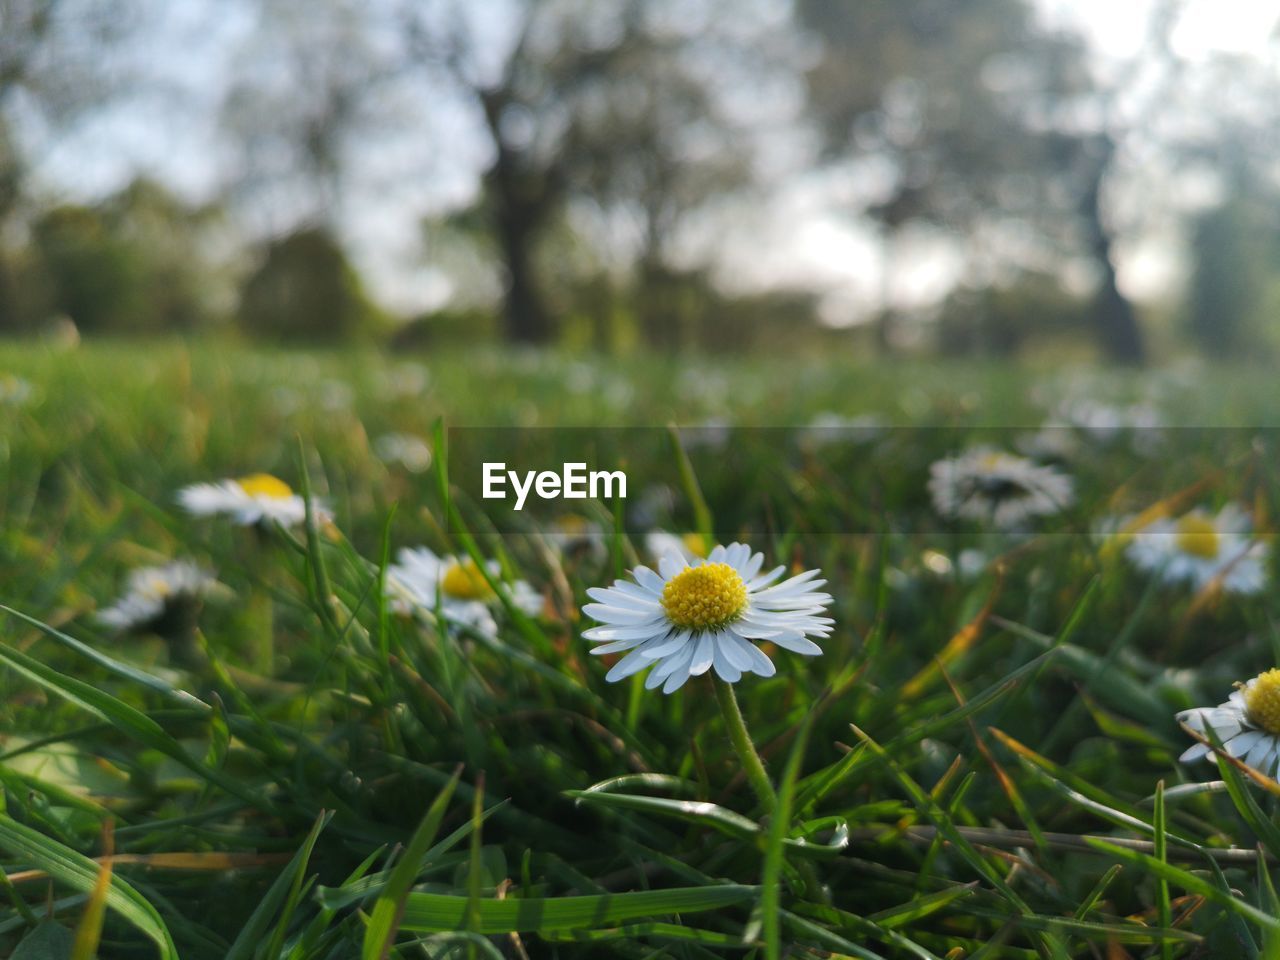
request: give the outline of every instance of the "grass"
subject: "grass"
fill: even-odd
[[[1273,785],[1232,766],[1177,764],[1188,741],[1173,713],[1223,700],[1231,685],[1277,663],[1276,595],[1212,596],[1158,584],[1085,530],[1101,515],[1135,512],[1181,490],[1187,503],[1245,502],[1266,530],[1280,505],[1273,433],[1203,431],[1144,461],[1114,442],[1087,447],[1075,464],[1079,503],[1055,533],[1019,540],[937,523],[924,492],[929,462],[974,439],[1011,443],[1072,385],[1057,372],[820,360],[800,370],[787,361],[615,362],[497,351],[411,358],[177,344],[94,344],[65,355],[0,344],[0,368],[32,383],[32,397],[0,409],[0,788],[0,955],[19,957],[158,957],[316,960],[434,957],[1280,957],[1273,869],[1280,845]],[[776,788],[776,803],[758,798],[706,677],[668,698],[627,682],[612,685],[580,636],[583,595],[646,556],[642,535],[610,534],[605,551],[558,554],[536,535],[496,536],[482,503],[456,489],[447,504],[439,477],[378,459],[378,438],[395,432],[432,440],[436,424],[502,427],[696,424],[715,419],[780,428],[810,423],[818,413],[877,414],[899,429],[807,455],[790,430],[741,447],[758,483],[715,471],[716,454],[671,447],[664,429],[627,437],[654,443],[634,465],[675,490],[672,525],[732,535],[745,528],[771,561],[826,571],[838,626],[819,659],[774,652],[778,675],[735,686],[742,714]],[[501,559],[505,579],[526,579],[546,600],[537,617],[498,607],[496,637],[393,614],[380,601],[386,557],[413,545]],[[232,594],[200,611],[197,667],[159,635],[111,637],[94,620],[132,568],[183,555],[206,562]],[[1267,372],[1205,371],[1091,378],[1089,396],[1155,403],[1169,424],[1270,425]],[[264,535],[182,515],[172,497],[184,483],[269,471],[333,505],[335,524]],[[979,571],[961,569],[966,548],[992,561]],[[471,436],[493,448],[517,435],[496,431]],[[760,488],[773,512],[751,524]]]

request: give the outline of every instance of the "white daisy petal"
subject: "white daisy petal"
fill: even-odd
[[[1260,731],[1247,731],[1227,740],[1223,744],[1224,749],[1230,756],[1238,758],[1245,756],[1258,742],[1264,738],[1265,734]]]
[[[633,650],[615,664],[606,675],[607,682],[615,682],[640,671],[651,665],[652,661],[644,656],[643,648]]]
[[[659,571],[664,580],[669,581],[684,569],[687,565],[683,559],[678,556],[671,554],[666,554],[659,562]]]
[[[660,631],[665,634],[662,621],[654,621],[646,624],[617,626],[613,625],[593,628],[583,633],[584,638],[595,641],[623,640],[636,638],[643,639],[651,638]]]
[[[661,618],[663,614],[662,610],[656,607],[645,610],[634,608],[614,607],[595,603],[584,606],[583,611],[587,616],[602,623],[607,623],[618,626],[626,626],[644,623]]]
[[[748,590],[753,592],[765,587],[786,572],[786,566],[780,565],[767,572],[750,579],[747,583]]]
[[[741,678],[742,672],[729,658],[726,651],[729,645],[727,638],[717,637],[714,649],[714,669],[719,677],[729,683],[735,683]]]
[[[796,653],[808,656],[814,656],[819,655],[823,652],[821,647],[799,634],[774,636],[771,642],[778,646]]]
[[[772,676],[776,671],[774,664],[757,646],[743,639],[730,634],[729,642],[734,644],[735,650],[747,658],[748,664],[742,668],[746,672],[752,672],[762,676]]]
[[[713,665],[715,645],[712,632],[704,632],[698,638],[689,668],[692,675],[702,675]]]
[[[1198,743],[1187,749],[1179,758],[1179,761],[1185,763],[1191,763],[1201,759],[1210,754],[1210,748],[1204,744]]]
[[[691,642],[691,635],[688,631],[672,632],[670,637],[664,642],[647,650],[646,655],[653,659],[660,659],[671,655]]]
[[[675,692],[687,682],[691,675],[687,667],[683,667],[673,672],[666,680],[662,688],[663,694],[669,694]]]
[[[631,572],[638,583],[643,588],[660,597],[665,584],[663,578],[646,566],[638,566]]]
[[[1243,757],[1245,763],[1259,770],[1263,769],[1263,762],[1269,754],[1274,752],[1276,748],[1276,739],[1268,735],[1260,736],[1260,737]]]
[[[592,655],[603,655],[617,653],[632,649],[644,643],[645,638],[638,638],[636,639],[631,639],[612,641],[593,648],[588,652]]]
[[[652,676],[656,678],[655,683],[663,681],[673,673],[680,669],[687,670],[695,648],[695,644],[689,643],[681,650],[665,659],[656,665],[652,672]]]

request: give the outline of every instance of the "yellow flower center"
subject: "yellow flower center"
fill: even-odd
[[[705,559],[707,555],[707,551],[705,539],[703,535],[696,533],[686,533],[681,538],[683,544],[686,550],[692,555],[701,559]]]
[[[287,484],[272,475],[259,473],[240,478],[236,482],[247,496],[254,497],[264,497],[270,499],[286,499],[292,496],[293,492]]]
[[[668,619],[677,626],[692,629],[702,629],[722,626],[735,620],[744,612],[747,602],[746,585],[736,570],[727,563],[711,563],[687,568],[668,581],[664,588],[661,602]]]
[[[446,570],[441,579],[441,588],[446,595],[455,599],[466,600],[475,600],[488,599],[494,595],[492,589],[473,560],[468,559],[459,563],[453,563]]]
[[[584,536],[592,532],[590,523],[586,518],[576,515],[567,515],[559,518],[556,522],[559,533],[570,537]]]
[[[1280,736],[1280,669],[1271,669],[1259,675],[1245,691],[1244,696],[1248,717],[1252,723],[1271,734]]]
[[[1199,515],[1192,514],[1183,517],[1176,522],[1176,545],[1182,552],[1206,559],[1213,559],[1219,555],[1220,535],[1211,520]]]
[[[158,599],[166,599],[172,592],[172,587],[168,582],[160,578],[155,578],[145,582],[140,591],[145,594]]]

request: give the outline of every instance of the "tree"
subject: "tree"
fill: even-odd
[[[768,76],[786,70],[792,50],[788,43],[769,42],[765,28],[745,25],[740,15],[731,36],[699,21],[695,30],[686,31],[674,24],[661,31],[635,29],[631,43],[619,53],[616,70],[628,81],[610,86],[578,121],[570,144],[577,170],[574,184],[582,202],[600,217],[599,232],[608,236],[611,224],[623,223],[632,240],[623,257],[634,265],[631,289],[641,330],[651,346],[674,353],[699,335],[686,319],[691,291],[712,292],[700,264],[683,263],[679,244],[683,227],[713,207],[747,195],[760,185],[756,156],[760,126],[775,127],[787,123],[788,117],[737,117],[725,101],[728,88],[740,93],[767,86]],[[715,80],[709,79],[706,63],[716,63]],[[702,284],[688,283],[696,275]]]
[[[253,336],[299,342],[347,339],[360,332],[365,332],[376,318],[376,312],[362,290],[359,279],[336,240],[327,231],[317,227],[303,227],[293,233],[269,243],[261,264],[246,280],[242,289],[238,317],[241,327]]]
[[[809,99],[825,137],[828,158],[881,170],[886,187],[864,203],[862,212],[880,226],[888,259],[893,255],[894,238],[908,226],[921,223],[943,228],[970,243],[972,265],[987,274],[980,282],[991,283],[1002,272],[1044,268],[1053,248],[1079,250],[1096,266],[1095,327],[1102,351],[1115,361],[1140,362],[1144,352],[1135,312],[1116,286],[1114,228],[1108,216],[1106,188],[1122,128],[1107,96],[1087,70],[1084,45],[1077,37],[1041,30],[1030,5],[1022,0],[982,0],[961,4],[932,0],[872,0],[857,4],[830,4],[817,0],[800,0],[800,18],[822,41],[822,55],[808,74]],[[1018,244],[1027,263],[973,263],[986,249],[972,238],[1007,228],[1038,234],[1035,242]],[[893,311],[885,296],[877,336],[886,346],[892,338]],[[1102,117],[1100,124],[1079,121],[1091,112]]]
[[[820,54],[807,74],[808,100],[823,137],[825,160],[839,164],[853,163],[880,181],[880,188],[861,198],[859,212],[879,227],[885,259],[883,279],[890,274],[898,237],[909,226],[922,223],[964,234],[973,230],[978,219],[999,203],[1002,184],[1025,168],[1029,133],[984,77],[984,66],[1019,54],[1030,32],[1029,12],[1020,0],[977,0],[963,5],[930,0],[872,0],[856,4],[832,4],[817,0],[799,0],[798,17],[820,44]],[[886,350],[892,345],[895,314],[885,287],[877,324],[877,342]]]
[[[256,0],[252,7],[258,23],[236,58],[235,78],[222,98],[221,121],[235,147],[236,159],[227,187],[231,198],[256,226],[276,234],[304,223],[337,229],[337,214],[352,159],[352,152],[368,118],[367,102],[385,79],[372,36],[375,18],[369,7],[353,0],[321,0],[303,5],[283,0]]]
[[[11,215],[22,195],[27,163],[17,119],[20,112],[52,127],[67,123],[88,108],[119,92],[111,57],[131,25],[135,11],[131,0],[120,0],[108,5],[85,0],[0,0],[0,225]]]
[[[591,30],[609,16],[600,5],[554,0],[526,0],[515,5],[513,35],[505,40],[484,33],[484,21],[495,22],[493,9],[476,16],[469,4],[404,4],[395,10],[406,45],[400,53],[401,62],[425,67],[463,99],[489,140],[490,159],[484,171],[481,205],[504,270],[503,314],[508,338],[518,342],[541,343],[552,336],[551,316],[535,268],[536,247],[562,206],[568,187],[568,156],[563,147],[574,112],[570,103],[593,86],[607,69],[621,42],[612,30]]]
[[[207,323],[217,309],[216,271],[206,250],[207,230],[217,219],[216,209],[187,206],[152,180],[140,179],[95,205],[63,204],[42,212],[31,224],[31,246],[36,264],[27,272],[42,289],[36,309],[45,311],[43,316],[12,317],[8,323],[28,328],[53,313],[68,316],[83,330],[93,332],[146,332],[190,330]]]
[[[600,4],[582,0],[524,0],[515,4],[514,25],[506,39],[493,34],[494,8],[459,2],[448,6],[407,4],[401,9],[410,62],[432,65],[471,108],[491,146],[480,201],[505,275],[504,314],[509,339],[538,343],[552,335],[551,313],[538,264],[538,250],[574,203],[616,227],[621,219],[637,225],[638,240],[625,255],[656,281],[672,269],[670,244],[683,217],[750,181],[753,148],[717,96],[730,86],[750,89],[769,68],[773,44],[760,41],[768,23],[776,32],[777,20],[752,8],[774,9],[769,0],[741,5],[733,18],[718,18],[715,5],[702,0]],[[658,331],[657,310],[650,304],[646,327]]]
[[[1276,231],[1271,221],[1274,211],[1259,203],[1256,192],[1234,191],[1220,203],[1200,213],[1192,222],[1190,248],[1192,263],[1187,301],[1188,331],[1195,342],[1210,356],[1221,358],[1239,355],[1259,343],[1258,330],[1254,327],[1267,295],[1268,270],[1273,266],[1276,244]]]

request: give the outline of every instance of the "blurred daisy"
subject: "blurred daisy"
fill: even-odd
[[[707,557],[706,539],[698,533],[687,533],[679,535],[656,529],[645,536],[645,549],[655,561],[659,561],[668,554],[675,554],[689,563]]]
[[[385,397],[396,399],[404,399],[416,397],[425,392],[430,382],[429,370],[420,363],[404,363],[390,369],[381,381]]]
[[[763,555],[740,543],[716,546],[705,560],[687,560],[672,552],[663,557],[657,572],[641,565],[632,572],[635,581],[618,580],[609,588],[592,588],[586,593],[597,602],[587,604],[582,612],[602,624],[584,631],[583,638],[600,644],[591,653],[608,654],[629,651],[605,676],[611,683],[653,666],[644,685],[650,690],[661,685],[665,694],[679,689],[688,679],[713,669],[722,680],[735,683],[745,672],[772,677],[776,667],[756,644],[764,641],[802,655],[819,655],[823,650],[807,637],[828,637],[834,621],[822,615],[833,598],[816,590],[826,583],[815,569],[775,584],[785,570],[784,565],[762,574]]]
[[[196,607],[202,599],[220,585],[211,574],[193,562],[182,560],[162,565],[136,569],[129,574],[124,594],[112,605],[97,612],[96,617],[101,624],[116,631],[138,630],[155,625],[170,617]]]
[[[28,380],[13,374],[5,373],[0,375],[0,405],[17,407],[25,405],[32,399],[34,391],[32,384]]]
[[[679,427],[679,440],[686,451],[704,449],[719,451],[727,446],[731,438],[733,427],[729,421],[721,417],[709,417],[700,423]]]
[[[972,580],[985,572],[990,560],[986,553],[975,548],[967,548],[962,550],[953,558],[944,553],[934,550],[925,550],[921,556],[921,563],[926,570],[938,576],[955,576],[962,580]]]
[[[1153,522],[1132,533],[1125,553],[1138,568],[1157,573],[1168,583],[1187,583],[1199,591],[1217,579],[1224,591],[1246,594],[1260,592],[1266,581],[1267,545],[1255,539],[1250,532],[1249,516],[1233,504],[1227,504],[1215,516],[1198,509],[1177,518],[1164,518]]]
[[[1080,398],[1063,403],[1058,409],[1058,416],[1066,423],[1101,442],[1110,442],[1123,432],[1159,429],[1162,425],[1162,419],[1158,411],[1149,404],[1138,403],[1127,406],[1112,405],[1089,398]]]
[[[214,483],[200,483],[185,487],[178,494],[179,503],[190,513],[197,516],[229,516],[236,524],[249,525],[275,522],[285,526],[294,526],[304,521],[306,513],[305,501],[286,484],[272,475],[261,473]],[[312,503],[317,517],[323,521],[332,517],[322,504]]]
[[[441,615],[447,622],[476,630],[488,636],[496,636],[499,631],[492,612],[499,604],[499,598],[482,572],[471,559],[437,555],[427,547],[400,549],[396,562],[388,567],[386,580],[389,602],[393,610],[406,615],[417,613],[434,615],[438,607]],[[516,581],[507,587],[513,603],[531,617],[541,611],[543,598],[524,581]],[[499,579],[502,571],[496,561],[488,561],[484,567],[492,579]]]
[[[1269,777],[1275,777],[1280,756],[1280,669],[1271,669],[1242,684],[1238,684],[1227,701],[1214,708],[1197,708],[1177,713],[1178,721],[1207,739],[1207,731],[1211,729],[1228,755],[1239,759],[1249,766]],[[1215,759],[1211,747],[1204,743],[1196,743],[1178,758],[1188,763],[1203,759]]]
[[[411,473],[423,473],[432,465],[432,448],[421,438],[410,434],[398,433],[389,433],[379,437],[374,441],[373,450],[378,459],[387,465],[398,465]]]
[[[938,461],[931,465],[928,486],[936,510],[943,516],[990,522],[1002,529],[1014,528],[1029,518],[1059,513],[1073,502],[1073,484],[1070,477],[1051,467],[1038,465],[1027,459],[988,448],[976,448],[959,456]]]
[[[1021,435],[1015,442],[1019,452],[1032,459],[1044,463],[1066,464],[1077,457],[1080,451],[1080,443],[1076,434],[1068,427],[1052,425],[1046,425],[1037,431]]]
[[[562,557],[588,558],[597,561],[602,560],[607,554],[605,535],[599,524],[575,514],[558,516],[553,522],[552,528],[544,534],[545,540]]]
[[[801,445],[814,449],[833,444],[867,444],[879,439],[887,429],[887,423],[883,417],[873,413],[849,417],[828,411],[818,413],[801,435]]]
[[[348,411],[352,408],[355,394],[351,386],[341,380],[327,379],[320,384],[318,397],[320,405],[324,410],[334,413],[343,413]]]

